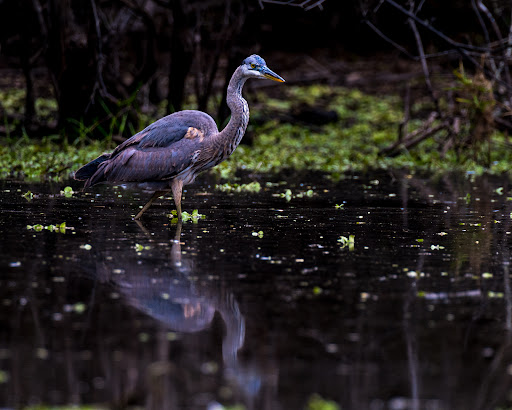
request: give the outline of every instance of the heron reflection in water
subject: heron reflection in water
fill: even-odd
[[[215,166],[230,156],[239,144],[246,130],[249,119],[249,110],[247,102],[242,95],[242,87],[248,78],[268,79],[280,82],[286,81],[267,67],[265,60],[257,55],[250,55],[235,71],[229,83],[227,91],[227,104],[231,111],[231,119],[220,133],[213,118],[206,113],[194,110],[185,110],[174,113],[160,119],[116,147],[112,153],[104,154],[80,168],[75,175],[75,179],[85,181],[84,189],[102,182],[129,183],[137,183],[140,188],[155,191],[151,198],[134,218],[138,220],[157,198],[171,189],[176,206],[178,216],[181,220],[181,200],[183,186],[192,183],[198,174]]]
[[[236,366],[237,351],[243,346],[245,335],[245,320],[232,293],[218,289],[215,281],[202,281],[195,280],[197,273],[194,268],[194,261],[192,257],[182,258],[181,245],[181,237],[182,223],[178,223],[170,254],[169,263],[162,263],[162,259],[153,257],[146,263],[139,264],[128,258],[122,262],[116,258],[111,261],[117,268],[122,267],[123,275],[110,275],[114,268],[106,266],[102,267],[107,276],[101,275],[115,286],[125,302],[160,322],[169,330],[185,333],[193,333],[209,328],[217,312],[225,323],[226,332],[222,344],[222,353],[224,362],[227,367]],[[141,223],[137,221],[138,226],[147,232]]]

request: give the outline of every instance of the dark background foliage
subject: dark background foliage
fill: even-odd
[[[24,113],[18,118],[6,118],[4,122],[16,121],[28,134],[41,135],[50,131],[68,135],[76,132],[76,121],[99,124],[127,112],[128,124],[136,124],[136,107],[142,104],[152,108],[165,100],[167,113],[181,109],[186,95],[195,94],[198,109],[205,110],[214,92],[225,88],[232,72],[244,57],[254,52],[273,57],[271,67],[286,70],[292,82],[323,81],[342,83],[346,80],[336,64],[329,70],[329,79],[308,58],[337,62],[374,59],[376,71],[382,54],[424,63],[434,52],[437,64],[444,64],[451,70],[462,60],[469,62],[472,69],[483,69],[489,78],[499,81],[506,101],[510,102],[510,79],[500,71],[499,79],[481,58],[503,56],[510,25],[510,6],[506,0],[490,0],[485,5],[492,19],[480,9],[481,1],[407,1],[369,0],[324,1],[280,4],[253,0],[226,1],[138,0],[0,0],[0,53],[1,87],[20,87],[26,90]],[[41,122],[35,115],[35,98],[42,95],[56,98],[59,114],[51,121]],[[230,114],[223,100],[214,115],[220,123]],[[428,66],[423,63],[423,73],[429,83]],[[511,62],[508,54],[506,70]],[[483,47],[472,51],[471,46]]]

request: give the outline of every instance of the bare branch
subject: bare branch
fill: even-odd
[[[490,22],[499,41],[501,42],[503,41],[503,37],[494,17],[487,7],[483,3],[481,0],[477,0],[478,9],[482,11],[487,17]],[[509,68],[508,63],[505,58],[505,61],[501,61],[499,69],[495,69],[495,73],[496,79],[503,69],[505,76],[505,80],[508,86],[512,85],[511,77]],[[505,48],[504,57],[507,57],[507,52]]]
[[[490,39],[488,31],[486,26],[484,22],[479,9],[476,4],[476,0],[471,0],[472,7],[474,10],[480,25],[484,34],[485,39],[487,44],[490,44]]]
[[[426,60],[423,44],[415,22],[411,17],[408,22],[414,34],[420,59],[421,64],[425,79],[425,82],[432,99],[434,102],[437,110],[441,115],[441,112],[438,99],[435,94],[431,82],[429,69]],[[411,1],[411,10],[414,10],[414,1]]]
[[[386,0],[387,3],[394,7],[413,20],[435,34],[449,44],[460,51],[462,55],[467,56],[466,50],[469,50],[483,52],[489,52],[488,48],[474,46],[467,44],[460,43],[453,40],[447,36],[443,33],[436,29],[429,23],[419,18],[413,13],[407,10],[393,0]],[[472,58],[469,59],[473,60]]]
[[[258,0],[261,8],[263,8],[263,3],[274,4],[289,6],[294,6],[303,8],[306,12],[316,7],[323,11],[322,3],[323,4],[325,0]]]
[[[386,35],[380,30],[370,21],[365,19],[364,22],[377,34],[387,42],[394,46],[396,48],[411,59],[417,60],[417,57],[411,54],[403,47],[394,41]]]
[[[437,117],[437,113],[432,113],[427,121],[417,130],[413,132],[406,137],[401,141],[397,141],[392,145],[381,150],[379,153],[381,155],[395,156],[399,154],[399,149],[409,149],[413,147],[431,136],[444,129],[447,129],[449,123],[445,122],[432,127],[433,122]]]
[[[103,69],[105,61],[105,57],[102,50],[102,41],[99,17],[98,16],[95,0],[90,0],[92,13],[93,14],[96,39],[96,76],[95,83],[92,90],[89,103],[86,109],[86,113],[89,109],[92,103],[94,103],[96,94],[99,91],[100,96],[106,98],[110,99],[112,101],[117,101],[107,90],[103,77]]]

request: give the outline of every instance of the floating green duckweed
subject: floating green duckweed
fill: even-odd
[[[143,250],[147,250],[151,249],[151,247],[147,245],[145,246],[137,243],[137,244],[134,245],[134,249],[138,252],[142,252]]]
[[[60,191],[61,195],[62,195],[68,198],[72,196],[75,192],[72,187],[68,186],[67,186],[62,190]]]
[[[62,223],[54,225],[55,224],[45,225],[38,224],[32,225],[27,225],[27,229],[29,230],[33,230],[37,232],[41,232],[43,230],[48,230],[52,232],[61,233],[65,233],[67,228],[68,229],[73,229],[72,227],[68,227],[66,226],[66,222],[62,222]]]
[[[183,223],[190,222],[197,223],[199,219],[204,219],[205,215],[199,213],[199,212],[196,208],[191,214],[185,211],[182,212],[182,221]],[[172,210],[170,214],[167,216],[171,218],[171,223],[178,223],[179,221],[176,210]]]
[[[314,190],[310,189],[306,191],[301,191],[294,193],[291,189],[287,189],[283,192],[278,194],[273,194],[273,196],[278,197],[284,198],[288,202],[292,200],[294,198],[300,198],[309,197],[309,198],[314,196]]]
[[[73,304],[73,309],[75,313],[82,314],[86,310],[86,306],[84,303],[80,302]]]
[[[250,183],[244,184],[233,184],[227,183],[218,185],[217,184],[215,188],[221,191],[226,192],[246,192],[257,193],[261,191],[261,186],[259,182],[255,181]]]
[[[28,200],[26,201],[30,201],[34,198],[34,194],[30,191],[28,191],[21,196],[26,199]]]
[[[261,231],[255,232],[257,231],[253,232],[252,231],[252,236],[260,238],[263,238],[264,234],[264,232],[260,230]]]

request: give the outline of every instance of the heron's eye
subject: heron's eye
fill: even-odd
[[[256,65],[253,63],[251,63],[251,67],[252,69],[256,68]]]

